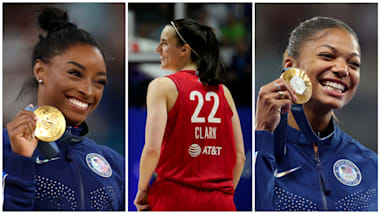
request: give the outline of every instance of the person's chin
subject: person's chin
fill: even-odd
[[[72,112],[63,112],[64,115],[66,120],[66,124],[70,126],[74,126],[79,125],[86,120],[87,116],[87,115],[80,114]]]
[[[339,109],[343,107],[344,105],[344,101],[342,99],[338,99],[330,98],[328,100],[327,98],[325,102],[323,102],[327,108],[330,108],[332,110]]]
[[[77,126],[84,122],[85,120],[86,119],[74,118],[66,118],[67,125],[70,126]]]

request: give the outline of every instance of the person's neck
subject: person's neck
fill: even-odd
[[[177,70],[178,73],[178,71],[187,70],[192,70],[196,71],[197,69],[197,65],[193,63],[191,64],[189,64],[185,65]]]
[[[329,126],[331,118],[333,114],[333,110],[325,111],[321,111],[321,109],[316,108],[312,105],[304,104],[303,107],[304,107],[304,111],[309,122],[311,126],[315,133],[320,133],[328,131]],[[292,113],[290,113],[289,116],[288,120],[288,124],[292,127],[298,130],[300,130],[298,126]]]

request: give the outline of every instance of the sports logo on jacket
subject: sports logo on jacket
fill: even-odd
[[[203,151],[202,150],[201,146],[200,146],[197,144],[193,144],[189,146],[188,151],[189,155],[192,157],[196,157],[202,154],[202,155],[206,155],[219,156],[221,152],[222,148],[223,147],[213,146],[204,146]]]
[[[103,177],[110,177],[112,174],[112,169],[110,165],[104,157],[98,154],[94,153],[88,153],[86,157],[86,161],[90,169],[97,174]]]
[[[339,159],[341,160],[336,161],[333,167],[333,172],[336,178],[343,184],[349,186],[356,186],[361,183],[362,176],[360,171],[358,167],[352,162],[348,160],[344,159]]]

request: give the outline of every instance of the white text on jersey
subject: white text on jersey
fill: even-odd
[[[204,154],[209,155],[218,155],[218,156],[220,155],[220,151],[222,148],[223,147],[209,146],[205,146],[203,150],[202,155]]]
[[[195,127],[195,139],[216,139],[216,133],[217,127]]]

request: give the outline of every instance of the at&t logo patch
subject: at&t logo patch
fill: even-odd
[[[361,173],[359,169],[354,163],[350,161],[345,159],[341,159],[341,160],[336,161],[333,167],[333,172],[336,178],[343,184],[349,186],[356,186],[360,184],[362,177]]]
[[[192,157],[196,157],[200,155],[201,151],[201,147],[197,144],[193,144],[189,146],[188,151],[189,155]]]
[[[202,152],[202,148],[197,144],[193,144],[189,146],[188,151],[188,152],[191,157],[196,157],[200,155],[200,154],[205,155],[219,156],[221,153],[222,147],[214,146],[204,146],[203,150]]]

